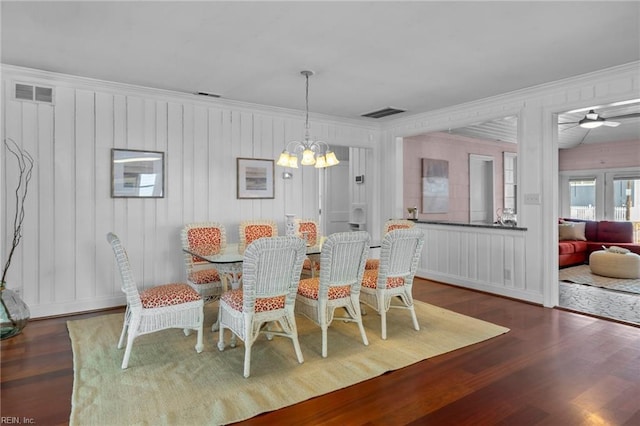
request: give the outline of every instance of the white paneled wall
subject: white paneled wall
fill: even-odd
[[[105,238],[107,232],[114,231],[124,241],[140,288],[163,282],[182,281],[185,277],[179,234],[183,224],[195,221],[216,220],[226,225],[229,242],[238,241],[238,223],[245,219],[270,218],[278,220],[280,233],[284,234],[284,213],[292,213],[302,217],[316,217],[318,210],[318,171],[312,167],[293,170],[294,179],[282,180],[282,168],[275,168],[275,198],[264,200],[240,200],[236,198],[236,157],[275,159],[290,139],[298,139],[303,135],[304,116],[291,111],[249,108],[241,104],[201,100],[196,97],[51,74],[27,69],[3,67],[3,136],[12,138],[36,157],[36,165],[28,196],[23,238],[9,271],[8,286],[21,292],[35,317],[96,309],[123,304],[119,278],[115,273],[113,257]],[[111,172],[111,148],[142,149],[165,152],[165,197],[158,199],[110,198]],[[377,128],[346,121],[311,117],[312,133],[333,143],[366,147]],[[11,197],[16,177],[12,160],[3,149],[2,258],[6,255],[12,228],[14,205]],[[14,80],[55,87],[55,105],[49,105],[13,100]]]
[[[476,227],[420,223],[416,225],[425,232],[425,244],[417,274],[421,277],[529,301],[542,303],[540,283],[527,283],[525,279],[525,239],[526,231],[518,229]]]
[[[277,219],[283,234],[285,212],[312,218],[318,213],[318,172],[312,168],[297,169],[292,180],[281,180],[281,169],[276,168],[274,200],[237,200],[236,195],[236,157],[276,158],[288,140],[301,138],[304,128],[304,113],[211,99],[203,100],[191,95],[129,86],[2,65],[3,137],[10,137],[34,155],[37,163],[27,201],[24,236],[9,271],[8,286],[22,292],[35,317],[102,308],[123,303],[105,235],[109,230],[118,233],[128,249],[140,287],[184,278],[179,233],[183,223],[214,219],[226,225],[231,242],[237,239],[237,227],[240,220],[268,217]],[[518,114],[518,188],[519,222],[527,231],[449,227],[444,225],[425,226],[428,240],[419,275],[553,306],[557,305],[557,264],[558,158],[554,114],[577,108],[640,97],[640,61],[622,66],[437,111],[379,123],[311,116],[312,134],[335,145],[371,148],[367,155],[366,186],[371,185],[371,198],[366,196],[374,239],[385,219],[403,216],[402,137],[444,130],[507,115]],[[113,147],[164,151],[166,156],[166,197],[161,199],[110,199],[110,151]],[[16,181],[15,165],[2,149],[2,203],[0,214],[2,260],[8,251],[13,215],[12,192]],[[12,84],[14,80],[54,87],[55,106],[13,100]],[[539,196],[540,204],[523,204],[524,194]]]

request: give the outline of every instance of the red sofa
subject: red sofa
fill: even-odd
[[[603,246],[608,247],[613,245],[625,248],[635,253],[640,254],[640,244],[633,243],[633,224],[629,222],[599,221],[593,221],[574,219],[560,219],[561,222],[585,222],[584,236],[585,240],[559,240],[559,266],[562,267],[588,263],[589,255],[594,251],[601,250]]]

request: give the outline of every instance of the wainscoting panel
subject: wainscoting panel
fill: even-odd
[[[540,303],[542,297],[538,288],[528,289],[525,279],[525,249],[526,231],[498,227],[492,228],[418,223],[417,226],[425,232],[425,245],[417,275],[425,278],[530,301]]]

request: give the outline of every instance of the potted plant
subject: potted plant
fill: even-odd
[[[12,139],[6,138],[5,142],[6,150],[18,160],[18,180],[15,192],[15,210],[13,220],[13,233],[7,259],[4,265],[0,282],[1,309],[0,316],[0,338],[5,339],[19,334],[26,325],[30,315],[28,307],[16,292],[6,288],[7,273],[16,250],[21,240],[25,213],[24,209],[26,197],[28,192],[28,186],[32,176],[34,161],[30,154],[19,146]]]

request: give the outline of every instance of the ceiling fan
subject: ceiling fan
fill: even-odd
[[[568,122],[558,123],[559,125],[576,124],[582,128],[591,129],[597,128],[602,126],[615,127],[619,126],[621,123],[617,121],[609,121],[612,119],[624,119],[631,118],[640,117],[640,113],[635,113],[616,116],[605,118],[601,116],[592,109],[581,119],[575,122]]]

